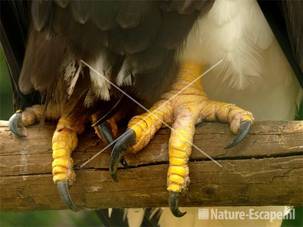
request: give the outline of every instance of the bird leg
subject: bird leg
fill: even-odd
[[[85,116],[79,118],[67,117],[61,117],[58,121],[56,129],[53,135],[52,142],[52,154],[53,158],[52,167],[53,180],[56,185],[61,198],[68,207],[73,210],[77,209],[70,196],[69,191],[69,187],[75,180],[75,174],[73,168],[73,161],[71,157],[72,151],[76,148],[78,143],[78,139],[77,135],[84,131]]]
[[[75,180],[75,174],[73,168],[73,161],[71,157],[72,151],[77,147],[78,139],[78,135],[84,131],[85,123],[88,117],[82,114],[81,117],[61,117],[57,124],[56,130],[53,135],[52,141],[53,159],[52,165],[53,181],[57,186],[59,194],[64,203],[72,210],[76,210],[77,209],[69,193],[69,187]],[[9,120],[9,129],[18,137],[22,137],[26,136],[26,127],[37,123],[44,118],[53,120],[58,119],[61,114],[61,110],[54,105],[49,104],[45,110],[45,105],[34,105],[22,111],[20,110],[13,114]],[[117,128],[115,119],[113,117],[95,126],[96,134],[102,138],[107,143],[113,142],[112,135],[117,135]],[[94,123],[100,114],[97,112],[91,116],[91,121]]]
[[[75,174],[73,168],[73,161],[71,157],[72,151],[77,147],[78,139],[77,135],[81,134],[84,131],[86,119],[86,115],[81,115],[83,116],[79,118],[69,117],[61,117],[58,122],[57,127],[52,139],[53,159],[52,167],[53,179],[54,183],[57,185],[58,191],[62,200],[69,208],[73,210],[78,210],[72,199],[69,192],[69,188],[75,180]],[[112,117],[99,123],[95,124],[100,116],[100,112],[97,111],[89,117],[91,121],[96,134],[104,143],[112,143],[113,137],[117,135],[118,131],[117,123],[116,123],[119,118],[119,113],[114,114]]]
[[[181,64],[176,81],[169,92],[163,94],[161,100],[154,104],[150,111],[141,115],[133,117],[128,125],[128,129],[115,144],[111,155],[110,172],[113,178],[116,179],[117,166],[119,161],[126,152],[136,153],[146,146],[158,130],[163,126],[171,125],[171,135],[169,141],[169,165],[167,177],[167,189],[169,192],[169,204],[172,212],[175,216],[180,217],[184,215],[178,208],[178,199],[181,193],[187,188],[189,181],[189,176],[188,161],[191,154],[193,138],[195,131],[195,125],[203,120],[208,121],[213,121],[228,122],[233,133],[237,134],[233,140],[226,148],[231,148],[240,142],[247,134],[254,119],[251,113],[240,108],[233,104],[226,103],[209,100],[203,90],[200,77],[203,72],[203,65],[190,62],[185,62]]]
[[[68,188],[75,179],[75,174],[73,170],[73,162],[71,156],[72,151],[76,148],[78,140],[77,135],[81,133],[84,129],[84,124],[87,117],[83,116],[79,118],[65,117],[61,117],[57,123],[57,127],[52,139],[53,160],[52,165],[53,180],[56,184],[60,195],[65,204],[74,211],[76,208],[70,196]],[[21,137],[26,136],[26,127],[34,124],[40,121],[44,117],[47,119],[58,119],[61,113],[55,105],[48,105],[46,109],[44,105],[34,105],[22,111],[17,111],[9,120],[9,128],[16,136]]]

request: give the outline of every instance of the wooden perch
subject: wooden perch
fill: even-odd
[[[222,166],[221,168],[194,148],[189,166],[191,182],[188,191],[181,200],[181,206],[250,205],[303,205],[303,122],[292,122],[256,122],[248,138],[235,148],[227,150],[222,148],[233,138],[226,124],[210,123],[204,124],[197,127],[194,143],[218,161]],[[113,182],[108,172],[109,158],[110,151],[106,151],[82,169],[76,171],[77,175],[77,180],[71,188],[71,194],[78,207],[94,208],[101,207],[148,207],[167,206],[166,175],[168,165],[167,154],[167,144],[170,130],[164,129],[159,132],[155,138],[145,150],[135,156],[128,156],[126,160],[130,166],[128,169],[121,168],[118,173],[119,183]],[[13,136],[5,125],[0,128],[0,209],[17,211],[39,209],[66,209],[59,198],[56,188],[52,181],[51,170],[51,137],[55,127],[48,125],[46,126],[35,126],[28,129],[28,137],[19,139]],[[103,146],[92,132],[80,138],[80,146],[73,154],[75,165],[79,165],[97,152],[101,150]]]

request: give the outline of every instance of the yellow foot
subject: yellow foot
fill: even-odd
[[[23,111],[19,110],[9,118],[9,127],[12,133],[19,137],[23,137],[27,135],[25,126],[29,126],[32,125],[36,123],[41,119],[43,111],[43,107],[40,105],[34,105],[32,106],[27,108]]]
[[[43,105],[34,105],[30,107],[28,107],[24,110],[23,111],[19,110],[10,117],[9,122],[9,127],[12,133],[19,137],[23,137],[27,136],[26,127],[29,126],[33,125],[37,123],[44,117],[47,119],[57,119],[59,115],[59,113],[57,109],[54,105],[48,105],[46,110]]]
[[[76,148],[78,139],[76,134],[80,134],[84,129],[84,124],[87,117],[83,116],[79,118],[63,117],[59,119],[56,130],[53,135],[52,142],[53,157],[52,168],[53,180],[56,184],[60,195],[65,204],[74,211],[76,208],[69,194],[69,187],[75,179],[75,174],[73,170],[73,161],[71,157],[72,151]],[[17,136],[21,137],[26,136],[26,127],[34,124],[40,121],[44,117],[47,119],[57,119],[60,114],[60,110],[54,105],[48,105],[46,110],[43,105],[35,105],[25,109],[24,111],[18,111],[10,118],[9,123],[10,130]]]
[[[78,141],[77,134],[80,134],[84,129],[84,124],[85,118],[80,118],[75,119],[66,117],[61,117],[58,122],[57,127],[52,139],[52,148],[53,152],[52,154],[53,158],[52,167],[53,180],[57,187],[61,198],[66,205],[72,210],[76,210],[76,206],[73,202],[69,193],[69,187],[75,180],[75,174],[73,168],[73,161],[71,157],[72,151],[76,148]]]
[[[129,122],[128,129],[115,144],[111,157],[110,172],[113,178],[116,179],[117,166],[119,161],[126,152],[131,152],[136,153],[146,146],[158,130],[163,126],[168,126],[171,130],[171,134],[169,142],[169,166],[167,178],[167,189],[170,193],[169,202],[170,208],[174,215],[179,217],[185,215],[178,208],[178,200],[180,193],[187,188],[189,181],[189,176],[188,161],[191,153],[193,137],[195,132],[195,125],[203,120],[212,121],[228,122],[232,132],[238,134],[235,138],[226,148],[229,148],[239,143],[247,134],[254,119],[251,113],[240,108],[235,105],[209,100],[202,88],[202,84],[199,78],[203,71],[202,65],[193,63],[183,63],[180,68],[177,81],[173,86],[171,90],[163,95],[161,100],[152,107],[149,112],[135,117]]]

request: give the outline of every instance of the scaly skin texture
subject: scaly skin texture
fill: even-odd
[[[46,118],[44,119],[50,119],[54,120],[59,118],[60,114],[60,110],[54,105],[48,105],[46,110],[43,105],[34,105],[29,107],[28,107],[23,111],[22,112],[22,122],[24,127],[29,126],[34,124],[38,122],[44,117]]]
[[[53,149],[52,157],[53,155],[52,170],[54,184],[60,181],[68,181],[70,185],[72,184],[75,179],[75,174],[73,170],[73,161],[71,157],[72,151],[77,147],[78,141],[77,135],[84,131],[84,127],[85,117],[79,117],[76,119],[69,117],[61,117],[58,122],[57,127],[52,139],[52,151]]]
[[[10,130],[18,137],[23,137],[27,135],[25,127],[32,125],[43,119],[50,119],[54,120],[60,118],[53,136],[52,141],[53,158],[52,167],[53,181],[57,186],[58,192],[62,200],[70,209],[74,210],[78,209],[74,202],[73,202],[69,192],[69,187],[75,180],[75,174],[73,168],[73,161],[71,157],[73,150],[77,147],[78,141],[78,135],[84,131],[86,120],[96,120],[99,113],[96,113],[91,116],[80,112],[75,111],[71,114],[62,113],[60,106],[52,105],[48,105],[47,107],[39,105],[35,105],[25,109],[24,111],[18,111],[10,117],[9,124]],[[113,140],[109,129],[102,124],[100,133],[105,135],[105,139]],[[114,121],[108,120],[110,126],[117,128]],[[96,125],[95,129],[100,127]]]
[[[75,175],[73,169],[73,161],[71,157],[71,153],[77,146],[78,141],[77,134],[84,132],[84,123],[86,119],[85,115],[77,118],[67,117],[61,117],[58,122],[56,129],[53,135],[52,142],[53,157],[52,168],[53,180],[55,184],[59,181],[67,181],[70,185],[75,179]],[[49,105],[46,110],[43,105],[32,105],[34,106],[28,107],[23,111],[18,113],[22,114],[20,118],[22,127],[19,129],[25,131],[24,127],[32,125],[40,121],[44,116],[46,120],[47,119],[57,119],[60,115],[60,111],[53,105]]]
[[[241,122],[246,121],[253,122],[253,117],[251,113],[240,108],[233,104],[226,103],[209,100],[202,88],[201,79],[199,77],[203,72],[203,65],[191,62],[186,62],[181,65],[178,75],[178,78],[171,90],[163,95],[160,101],[155,104],[150,110],[150,112],[134,117],[129,123],[128,127],[134,131],[136,135],[136,143],[131,147],[130,151],[136,153],[146,146],[163,124],[170,124],[172,128],[169,144],[169,167],[167,177],[167,190],[171,192],[182,192],[187,186],[189,182],[189,176],[188,161],[191,154],[193,138],[195,131],[195,125],[203,120],[208,121],[212,121],[229,122],[232,133],[237,133]],[[190,82],[194,82],[190,86],[184,89]]]
[[[52,166],[53,180],[55,184],[59,181],[68,181],[70,185],[75,179],[75,174],[73,170],[73,161],[71,157],[72,151],[77,147],[78,141],[77,135],[83,133],[85,125],[84,124],[89,117],[85,115],[74,117],[66,117],[62,116],[59,120],[55,131],[53,135],[52,141],[53,159]],[[16,111],[20,114],[20,118],[16,119],[22,121],[16,124],[16,125],[21,127],[16,129],[21,136],[26,136],[26,131],[25,127],[38,123],[41,119],[54,120],[58,119],[62,113],[58,107],[54,105],[48,105],[46,109],[44,105],[35,105],[28,107],[22,111]],[[112,129],[115,136],[117,133],[117,128],[115,119],[113,118],[106,120]],[[94,122],[98,117],[99,113],[95,113],[91,115],[91,120]]]
[[[36,123],[42,118],[43,110],[43,106],[39,105],[34,105],[30,107],[27,107],[22,113],[22,120],[24,127],[32,125]]]

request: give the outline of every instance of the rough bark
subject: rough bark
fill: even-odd
[[[303,122],[256,122],[249,136],[237,147],[227,150],[223,147],[233,138],[226,124],[208,123],[198,125],[193,143],[217,160],[223,167],[218,166],[194,148],[189,165],[191,182],[188,191],[181,200],[181,206],[250,205],[303,205]],[[167,144],[170,130],[162,129],[145,149],[137,155],[128,155],[126,159],[130,168],[120,168],[118,174],[119,182],[113,182],[108,172],[109,150],[104,152],[91,162],[80,170],[76,170],[77,180],[71,189],[71,195],[78,206],[83,208],[116,207],[146,207],[167,206],[166,176],[167,166]],[[28,128],[28,136],[24,138],[17,138],[11,134],[7,127],[0,124],[0,210],[64,209],[65,207],[60,200],[52,180],[51,171],[51,138],[54,127],[49,125],[43,126],[36,126]],[[101,150],[104,146],[92,132],[86,132],[80,139],[80,145],[73,154],[75,165],[78,166],[97,152]]]

